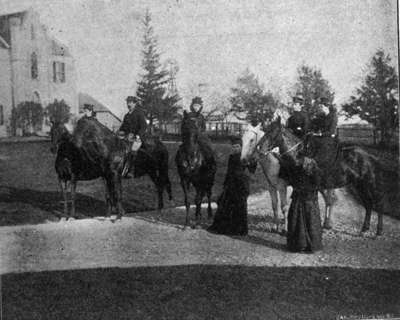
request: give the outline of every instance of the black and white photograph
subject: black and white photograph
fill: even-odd
[[[400,319],[399,40],[399,0],[0,0],[0,320],[180,319],[277,320],[302,319]]]

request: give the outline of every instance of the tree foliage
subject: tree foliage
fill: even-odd
[[[348,117],[356,115],[372,124],[382,131],[381,140],[382,143],[387,143],[390,139],[394,131],[398,126],[398,95],[398,76],[395,69],[391,64],[391,58],[379,49],[372,58],[368,67],[368,72],[360,88],[357,88],[355,96],[350,97],[350,101],[341,107]]]
[[[315,115],[318,111],[319,100],[322,98],[328,99],[328,103],[332,104],[334,99],[334,93],[327,80],[323,78],[321,70],[310,67],[306,65],[303,65],[298,68],[298,73],[297,80],[294,86],[294,90],[293,94],[298,95],[302,95],[304,102],[304,109],[311,117]]]
[[[64,100],[59,101],[55,98],[54,102],[49,104],[46,108],[46,112],[49,120],[53,122],[64,123],[68,122],[68,121],[70,117],[70,107],[66,104]]]
[[[245,113],[247,120],[264,121],[267,119],[271,119],[275,110],[280,106],[280,102],[276,99],[271,92],[265,92],[264,88],[255,75],[247,68],[244,73],[236,79],[236,87],[231,88],[231,94],[230,99],[231,107],[231,111],[236,114]]]
[[[180,99],[177,93],[171,96],[167,94],[168,72],[161,67],[160,56],[157,49],[158,43],[154,34],[154,30],[151,23],[151,13],[147,10],[143,20],[144,32],[142,43],[142,67],[144,71],[138,84],[136,95],[139,100],[139,105],[145,113],[150,122],[151,126],[156,119],[160,122],[173,118],[179,109],[177,103]]]
[[[44,115],[44,111],[40,103],[38,103],[31,101],[20,102],[17,107],[13,109],[11,116],[12,117],[11,122],[16,128],[21,128],[24,135],[31,134],[41,129],[43,121]]]

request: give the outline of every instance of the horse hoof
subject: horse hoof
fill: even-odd
[[[378,230],[376,234],[376,236],[382,236],[383,235],[383,231],[382,230]]]

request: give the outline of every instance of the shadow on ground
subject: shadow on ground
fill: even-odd
[[[10,225],[31,224],[43,223],[47,221],[56,221],[65,216],[63,213],[63,205],[61,192],[45,191],[41,191],[0,186],[0,226]],[[99,216],[104,216],[107,214],[105,202],[89,196],[78,193],[76,195],[76,211],[80,219],[85,218]],[[148,210],[152,209],[142,203],[132,200],[124,203],[125,209],[130,212]]]
[[[400,315],[400,306],[397,301],[400,294],[400,270],[374,270],[370,269],[294,267],[286,268],[200,265],[122,268],[76,270],[15,274],[7,274],[2,277],[3,313],[4,319],[169,319],[332,319],[341,315]]]

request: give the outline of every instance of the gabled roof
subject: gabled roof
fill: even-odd
[[[88,94],[84,93],[79,93],[79,113],[83,112],[84,103],[85,104],[90,104],[94,106],[94,111],[97,113],[105,112],[103,113],[109,113],[113,116],[120,121],[122,120],[118,117],[108,108],[94,98]]]
[[[52,54],[54,55],[63,56],[67,56],[71,57],[71,55],[67,47],[59,42],[58,40],[54,38],[50,38],[50,40],[52,44]]]

